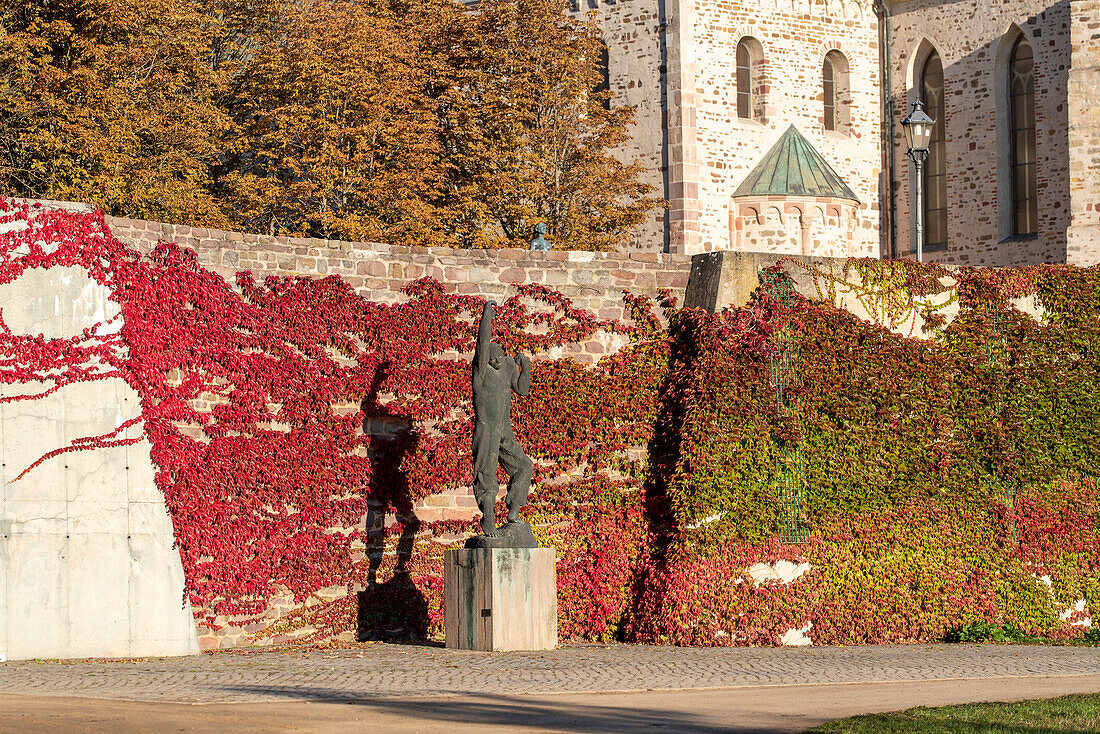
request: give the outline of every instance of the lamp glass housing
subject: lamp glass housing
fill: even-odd
[[[918,100],[913,105],[913,110],[901,123],[909,151],[928,151],[935,121],[924,111],[922,102]]]

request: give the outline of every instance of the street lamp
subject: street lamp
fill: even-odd
[[[916,169],[915,202],[916,220],[917,258],[918,262],[923,262],[924,226],[924,216],[922,199],[923,189],[923,166],[929,154],[929,144],[935,122],[924,110],[923,102],[918,99],[913,105],[912,112],[901,122],[908,148],[908,156],[915,163]]]

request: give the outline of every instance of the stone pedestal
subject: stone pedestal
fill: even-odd
[[[546,548],[471,548],[446,551],[444,561],[446,647],[482,651],[537,650],[554,649],[557,641],[557,615],[555,550]]]

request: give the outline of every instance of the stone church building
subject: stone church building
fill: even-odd
[[[577,0],[577,12],[596,11],[608,49],[608,78],[617,102],[638,108],[630,154],[644,160],[650,181],[668,199],[668,210],[657,212],[636,241],[647,248],[660,241],[665,251],[690,254],[725,249],[811,255],[905,257],[914,249],[916,214],[910,202],[915,174],[900,124],[918,97],[936,121],[924,178],[925,260],[949,263],[998,266],[1041,262],[1100,263],[1100,0]]]

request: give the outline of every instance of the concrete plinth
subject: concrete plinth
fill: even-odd
[[[472,548],[446,551],[444,561],[446,647],[482,651],[537,650],[554,649],[557,641],[557,614],[555,550],[546,548]]]
[[[760,285],[759,272],[781,261],[786,255],[780,253],[717,251],[693,256],[691,273],[685,295],[685,306],[704,308],[713,313],[727,306],[739,307],[748,303],[753,293]],[[813,300],[820,300],[819,284],[813,272],[803,267],[792,267],[788,264],[785,269],[792,278],[796,292]],[[842,271],[846,260],[842,258],[807,256],[797,259],[823,271]]]

